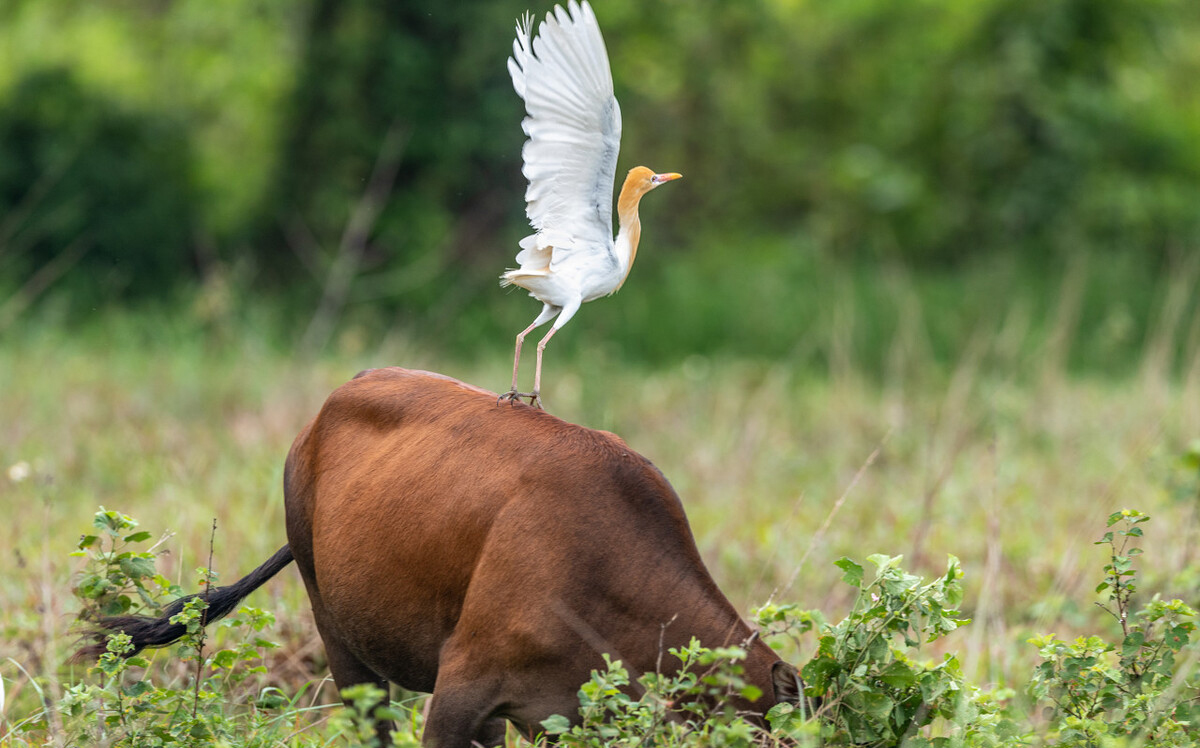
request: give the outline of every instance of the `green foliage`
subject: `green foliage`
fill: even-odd
[[[821,613],[786,604],[766,604],[755,613],[766,638],[799,643],[814,633],[817,637],[816,654],[801,668],[806,696],[818,705],[779,703],[768,712],[769,739],[721,705],[721,696],[744,685],[735,665],[742,655],[738,650],[707,651],[695,642],[686,651],[671,651],[684,665],[678,676],[646,675],[639,679],[641,697],[631,696],[629,675],[620,663],[607,660],[607,671],[596,672],[580,692],[582,724],[575,726],[559,715],[543,723],[546,731],[568,745],[596,747],[610,745],[746,745],[765,740],[797,745],[1006,748],[1033,744],[1036,720],[1019,715],[1011,705],[1012,690],[984,691],[965,682],[956,656],[947,654],[937,663],[918,663],[913,652],[970,622],[960,614],[962,570],[952,556],[945,574],[928,583],[900,568],[900,557],[870,556],[875,571],[871,579],[861,565],[845,557],[836,562],[844,581],[857,590],[851,614],[837,624],[829,624]],[[1195,669],[1194,611],[1181,601],[1152,600],[1134,615],[1129,608],[1136,572],[1129,562],[1141,552],[1129,544],[1149,518],[1137,510],[1124,510],[1109,516],[1110,531],[1099,541],[1112,552],[1100,590],[1109,592],[1107,610],[1122,623],[1123,635],[1118,645],[1094,635],[1062,643],[1053,633],[1033,638],[1042,659],[1028,683],[1031,698],[1052,703],[1051,731],[1045,744],[1066,746],[1137,745],[1191,746],[1195,742],[1200,676]],[[735,669],[698,679],[692,672],[695,664],[733,665]]]
[[[327,725],[319,730],[313,708],[300,705],[305,689],[291,696],[265,682],[267,653],[279,645],[260,634],[276,620],[271,613],[245,605],[219,624],[219,645],[206,649],[207,635],[202,625],[206,604],[201,596],[190,600],[170,622],[184,624],[188,631],[174,648],[175,657],[189,664],[187,677],[172,676],[146,655],[130,656],[133,644],[123,632],[108,637],[106,649],[84,679],[66,685],[61,698],[51,707],[62,726],[55,729],[45,716],[20,722],[16,745],[31,745],[39,735],[56,734],[72,745],[109,745],[124,748],[160,748],[217,745],[246,747],[324,745],[335,735],[356,735],[364,745],[376,745],[374,718],[403,719],[410,711],[384,703],[387,694],[374,686],[351,687],[343,694],[350,706],[335,713]],[[91,524],[99,533],[84,535],[74,556],[88,555],[89,563],[76,588],[85,622],[98,614],[137,612],[155,614],[166,604],[162,596],[176,597],[181,591],[153,572],[153,552],[134,550],[152,537],[148,531],[136,531],[138,521],[121,513],[101,508]],[[409,730],[397,732],[395,746],[417,746],[412,730],[420,725],[412,720]],[[196,569],[200,583],[211,583],[215,574],[204,568]],[[311,732],[306,742],[296,742],[295,736]]]
[[[226,628],[244,628],[246,639],[205,656],[203,618],[207,605],[201,596],[190,600],[170,622],[185,625],[187,632],[175,647],[182,660],[198,662],[192,682],[176,688],[155,683],[146,656],[128,657],[133,645],[123,632],[108,637],[107,650],[90,671],[100,677],[99,683],[82,682],[68,687],[60,707],[69,719],[65,729],[78,744],[113,744],[125,746],[186,746],[232,740],[245,726],[245,717],[227,715],[226,704],[235,687],[254,674],[266,672],[262,664],[255,664],[274,643],[251,635],[272,622],[274,617],[249,607],[224,624]],[[132,550],[152,537],[148,531],[132,532],[139,523],[125,514],[101,508],[92,522],[102,535],[83,535],[76,555],[87,554],[90,562],[75,592],[85,605],[80,617],[86,621],[97,616],[136,612],[157,615],[165,604],[162,595],[178,596],[182,591],[155,572],[152,552]],[[270,712],[260,706],[280,702],[273,688],[258,691],[250,718],[261,722]],[[208,569],[198,569],[201,580],[210,584],[214,576]],[[205,668],[218,679],[199,677]],[[142,603],[135,609],[134,597]]]
[[[928,583],[900,568],[901,558],[876,554],[868,558],[875,568],[873,578],[868,578],[863,567],[847,557],[837,561],[843,581],[856,589],[856,600],[849,616],[832,626],[818,612],[798,610],[795,606],[771,604],[757,610],[758,623],[770,637],[789,637],[798,642],[802,636],[815,631],[818,637],[817,653],[801,669],[807,695],[821,700],[815,716],[826,743],[880,746],[929,744],[918,732],[938,718],[954,724],[969,745],[984,725],[999,726],[998,713],[989,700],[964,683],[958,659],[948,654],[939,663],[918,663],[911,650],[936,640],[970,621],[956,610],[962,599],[961,570],[957,558],[951,557],[945,574]],[[782,704],[773,708],[767,716],[776,732],[793,736],[814,728],[795,706]]]
[[[872,556],[874,579],[867,579],[863,567],[848,558],[837,561],[844,580],[858,591],[851,614],[834,626],[819,613],[788,604],[766,604],[755,613],[767,640],[792,639],[796,644],[809,634],[818,635],[817,652],[802,668],[806,697],[800,704],[778,703],[767,712],[768,732],[753,726],[727,706],[731,692],[753,699],[738,664],[745,652],[737,648],[707,650],[694,640],[689,647],[669,652],[683,664],[677,675],[644,674],[633,689],[625,667],[606,658],[606,671],[595,671],[580,692],[579,725],[560,715],[545,721],[542,726],[562,744],[592,748],[614,745],[809,745],[920,746],[996,748],[1026,744],[1027,738],[1006,705],[1011,691],[986,692],[965,683],[956,658],[949,654],[937,663],[917,662],[913,649],[936,640],[969,622],[960,613],[962,570],[952,556],[945,574],[929,583],[900,569],[900,557]],[[944,735],[926,734],[936,724]]]
[[[1195,611],[1181,600],[1161,601],[1157,596],[1136,612],[1130,606],[1137,589],[1133,562],[1143,551],[1129,544],[1144,535],[1140,525],[1151,519],[1140,511],[1127,509],[1112,514],[1107,521],[1110,529],[1096,544],[1109,546],[1110,562],[1103,567],[1106,575],[1096,592],[1107,592],[1107,603],[1099,604],[1119,622],[1122,636],[1118,644],[1097,636],[1079,637],[1071,642],[1059,641],[1053,633],[1032,638],[1041,658],[1028,687],[1033,698],[1053,704],[1052,726],[1057,732],[1057,746],[1095,746],[1112,737],[1125,737],[1157,746],[1193,746],[1198,734],[1200,675],[1195,670]],[[1191,663],[1179,661],[1186,649]]]
[[[911,661],[893,646],[898,638],[909,648],[933,641],[968,621],[955,610],[962,598],[958,560],[951,558],[946,575],[927,585],[899,568],[900,557],[870,556],[876,570],[874,581],[864,584],[863,568],[845,558],[837,563],[846,572],[842,580],[858,589],[858,596],[850,616],[820,635],[818,654],[800,671],[813,694],[821,696],[836,737],[842,734],[852,742],[885,745],[900,741],[935,717],[953,717],[956,695],[962,685],[958,662],[952,656],[931,667]]]
[[[578,720],[556,715],[542,723],[546,733],[562,745],[589,748],[613,746],[904,746],[908,748],[1012,748],[1029,745],[1078,746],[1193,746],[1200,714],[1195,611],[1182,601],[1153,598],[1136,610],[1139,544],[1148,515],[1129,509],[1109,515],[1107,532],[1095,543],[1108,551],[1099,605],[1121,626],[1117,640],[1092,635],[1064,642],[1051,633],[1032,638],[1041,659],[1025,688],[1034,704],[1048,704],[1048,725],[1016,710],[1010,689],[986,691],[967,683],[953,653],[936,662],[919,662],[916,651],[969,623],[961,613],[963,572],[957,559],[951,556],[945,573],[928,582],[902,569],[900,556],[870,555],[871,570],[846,557],[835,562],[843,581],[856,591],[849,615],[832,625],[821,612],[770,602],[755,613],[764,636],[773,646],[802,645],[815,636],[815,650],[801,669],[806,699],[799,704],[777,704],[766,715],[768,730],[753,724],[733,707],[733,697],[752,701],[763,695],[745,680],[742,647],[705,648],[698,640],[668,653],[678,670],[644,673],[634,681],[621,663],[605,656],[606,666],[580,687]],[[87,677],[64,684],[60,696],[41,713],[14,722],[6,744],[25,746],[55,734],[70,744],[128,746],[325,746],[335,737],[381,748],[375,720],[399,722],[390,744],[416,748],[421,728],[420,714],[409,706],[388,702],[386,691],[367,683],[343,690],[346,704],[322,723],[312,707],[299,706],[305,690],[292,695],[264,683],[266,654],[277,645],[261,634],[275,622],[271,613],[247,606],[220,624],[216,644],[208,652],[202,622],[205,605],[202,597],[191,600],[172,620],[189,629],[174,653],[186,662],[187,676],[170,675],[148,655],[129,656],[133,645],[125,634],[113,635]],[[130,516],[101,507],[73,555],[89,558],[76,589],[86,617],[100,611],[158,611],[164,596],[179,593],[153,573],[153,551],[137,549],[152,538]],[[197,581],[211,582],[213,573],[201,567]]]
[[[69,687],[60,705],[65,715],[73,719],[67,731],[78,744],[103,744],[108,742],[130,746],[186,746],[231,739],[238,730],[237,721],[225,719],[224,695],[201,687],[195,690],[158,688],[147,678],[131,672],[131,668],[144,669],[151,664],[144,657],[125,657],[132,647],[127,636],[119,634],[109,638],[107,650],[93,669],[101,679],[99,684],[82,683]]]
[[[347,708],[336,712],[330,719],[330,726],[334,733],[345,736],[366,748],[382,748],[376,728],[376,720],[402,721],[411,714],[412,718],[410,729],[392,732],[390,745],[404,748],[420,746],[414,732],[419,725],[417,714],[396,706],[388,702],[388,692],[373,684],[364,683],[342,689],[340,696],[347,704]]]
[[[182,589],[157,572],[154,553],[135,549],[151,537],[148,531],[131,532],[138,526],[137,521],[125,514],[101,508],[93,517],[92,528],[100,534],[85,534],[80,537],[77,550],[70,555],[88,558],[88,565],[75,586],[75,595],[84,602],[83,617],[92,618],[135,614],[158,615],[162,596],[177,597],[183,594]]]
[[[579,724],[573,725],[565,716],[557,715],[542,722],[547,734],[554,736],[559,744],[576,748],[605,748],[609,746],[727,746],[731,748],[748,748],[756,744],[757,729],[735,711],[728,699],[734,695],[753,700],[761,696],[757,688],[745,682],[741,662],[747,654],[740,647],[706,648],[694,639],[687,647],[670,649],[669,654],[681,664],[675,673],[645,673],[636,680],[638,687],[631,688],[629,673],[620,662],[605,656],[606,671],[593,671],[592,678],[580,688]]]

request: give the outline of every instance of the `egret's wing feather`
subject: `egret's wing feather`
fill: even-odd
[[[527,115],[521,126],[529,138],[523,148],[523,173],[529,182],[526,193],[528,217],[537,234],[526,238],[516,259],[522,266],[547,267],[577,252],[607,252],[612,244],[612,193],[621,132],[620,110],[613,93],[612,79],[605,47],[596,18],[588,3],[571,0],[568,11],[560,6],[541,23],[536,37],[531,37],[532,19],[527,16],[519,26],[508,66],[516,92],[525,100]]]

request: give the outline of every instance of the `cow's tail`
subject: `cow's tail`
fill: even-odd
[[[208,604],[201,621],[206,625],[231,613],[243,599],[294,560],[290,546],[285,545],[268,560],[236,583],[180,598],[169,604],[160,617],[132,616],[101,617],[89,623],[90,632],[85,636],[93,641],[79,650],[73,660],[94,659],[106,651],[108,636],[122,632],[131,637],[133,648],[125,656],[131,656],[145,648],[165,646],[181,638],[187,632],[186,625],[169,621],[172,617],[180,613],[191,599],[203,599]]]

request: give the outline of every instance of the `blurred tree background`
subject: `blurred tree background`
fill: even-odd
[[[1161,303],[1173,278],[1200,277],[1200,7],[1194,0],[850,0],[835,3],[812,0],[593,0],[606,39],[625,122],[620,172],[640,163],[686,176],[647,201],[640,264],[619,299],[580,315],[595,332],[555,340],[569,350],[582,337],[650,361],[717,353],[826,363],[836,352],[810,335],[852,314],[856,358],[879,372],[887,366],[889,342],[906,335],[948,360],[980,324],[1000,328],[1018,310],[1051,335],[1066,294],[1077,342],[1069,356],[1080,367],[1118,371],[1163,323]],[[501,291],[496,282],[526,231],[520,161],[522,108],[505,71],[515,19],[529,7],[541,16],[552,4],[482,0],[7,0],[0,8],[0,330],[43,317],[81,325],[96,308],[190,304],[203,323],[239,316],[255,303],[275,310],[271,327],[282,345],[321,350],[347,325],[407,331],[456,353],[505,350],[539,306]],[[1192,361],[1200,342],[1195,295],[1189,294],[1170,330],[1180,361]]]

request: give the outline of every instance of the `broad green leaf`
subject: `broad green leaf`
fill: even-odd
[[[95,513],[93,521],[93,526],[103,531],[112,536],[116,536],[121,528],[115,512],[102,511]]]
[[[231,668],[237,660],[235,653],[231,650],[224,649],[218,651],[214,656],[212,660],[213,667],[225,669]]]
[[[804,682],[818,694],[824,694],[831,678],[841,670],[840,664],[832,658],[821,656],[810,661],[802,667],[801,674]]]
[[[1188,644],[1190,627],[1188,624],[1181,624],[1168,628],[1164,633],[1164,643],[1171,649],[1177,651]]]
[[[835,561],[835,566],[843,570],[842,580],[851,586],[858,588],[862,588],[863,572],[863,567],[847,557],[843,557]]]
[[[903,555],[891,556],[884,554],[873,554],[868,557],[868,561],[875,565],[878,571],[877,577],[882,574],[885,570],[896,568],[903,559]]]
[[[882,693],[874,692],[866,692],[861,694],[862,700],[862,704],[864,711],[876,720],[880,722],[886,722],[890,716],[895,703],[892,699]]]
[[[900,689],[907,689],[917,683],[917,674],[907,665],[898,661],[892,661],[877,674],[879,679],[891,688]]]
[[[1122,645],[1122,657],[1127,658],[1136,655],[1145,642],[1144,634],[1140,631],[1134,631],[1124,638]]]
[[[882,663],[887,660],[889,653],[888,641],[884,636],[880,635],[873,638],[868,642],[866,655],[869,661]]]
[[[122,690],[126,696],[133,698],[139,697],[151,690],[151,684],[143,680],[139,680],[122,688]]]
[[[148,577],[153,577],[156,572],[154,562],[150,559],[139,557],[122,558],[119,562],[119,568],[129,577],[133,579],[140,579]]]

